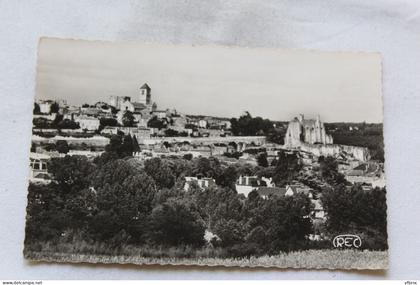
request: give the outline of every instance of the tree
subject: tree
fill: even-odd
[[[201,157],[196,160],[195,159],[195,164],[193,168],[193,175],[197,176],[198,175],[202,175],[206,177],[209,177],[216,178],[220,175],[221,171],[220,161],[216,158],[212,157],[209,158]]]
[[[63,120],[59,120],[59,121],[55,123],[56,127],[60,129],[76,129],[80,128],[80,127],[79,123],[76,122],[69,119],[65,119]],[[58,118],[58,115],[57,116]]]
[[[323,179],[329,183],[333,185],[336,185],[341,184],[346,182],[344,175],[338,172],[338,164],[335,158],[334,158],[330,156],[325,157],[321,156],[319,158],[320,170],[320,174]]]
[[[152,209],[152,203],[156,191],[153,180],[143,172],[138,174],[125,174],[116,179],[109,180],[105,183],[96,187],[97,191],[97,205],[98,211],[90,223],[90,229],[95,236],[102,240],[107,240],[112,239],[124,232],[133,243],[143,242],[146,231],[146,220]],[[105,176],[110,175],[111,168],[105,165],[103,169],[99,170]],[[121,167],[124,167],[126,162],[120,162],[117,171],[121,173]]]
[[[35,101],[34,103],[33,114],[40,114],[40,108],[39,103],[38,105]]]
[[[60,186],[64,190],[72,190],[77,191],[85,187],[89,186],[90,182],[88,177],[92,173],[94,169],[94,165],[88,161],[87,157],[78,155],[70,156],[67,155],[63,158],[52,158],[49,164],[48,168],[52,175],[54,179]]]
[[[276,185],[281,186],[285,185],[285,184],[289,183],[297,177],[301,168],[301,163],[300,165],[299,159],[296,154],[290,154],[280,151],[277,158],[274,172],[273,179]]]
[[[161,129],[166,127],[166,122],[163,121],[158,119],[157,116],[154,116],[148,121],[147,126],[150,128],[156,128],[160,130]]]
[[[248,111],[238,119],[234,118],[231,119],[231,130],[234,135],[247,136],[263,135],[268,133],[273,128],[273,124],[270,120],[266,119],[262,119],[261,117],[255,117],[254,119]]]
[[[30,183],[28,189],[28,194],[27,217],[25,232],[25,247],[30,247],[34,241],[56,241],[60,236],[64,229],[68,227],[68,221],[65,212],[62,210],[66,204],[61,190],[53,184],[45,185],[38,185]]]
[[[141,151],[139,144],[135,135],[134,137],[133,135],[132,140],[133,150],[132,148],[133,153],[137,153]]]
[[[44,129],[51,128],[51,125],[52,121],[45,118],[39,117],[41,118],[34,118],[33,121],[33,126],[35,126],[37,128]]]
[[[130,176],[134,175],[139,171],[130,164],[128,160],[124,159],[119,159],[117,158],[102,164],[96,164],[98,165],[88,178],[90,182],[90,186],[92,186],[96,189],[97,188],[103,188],[107,184],[112,185],[121,183]]]
[[[117,120],[113,118],[108,118],[104,117],[100,119],[100,125],[102,129],[107,126],[118,126],[118,124]]]
[[[179,136],[179,132],[175,130],[171,129],[166,129],[164,132],[166,137],[175,137]]]
[[[216,223],[214,227],[214,232],[221,240],[221,245],[224,247],[229,247],[243,242],[245,235],[243,228],[244,228],[242,224],[239,222],[233,219],[227,220],[223,219],[219,219]]]
[[[257,158],[257,162],[259,166],[264,167],[268,167],[267,153],[265,151],[264,153],[260,153]]]
[[[243,205],[234,189],[228,188],[213,187],[209,187],[204,190],[197,193],[196,198],[197,204],[208,229],[214,230],[215,223],[221,219],[229,220],[232,219],[238,221],[242,219],[242,209]]]
[[[68,154],[66,153],[68,153],[70,149],[68,144],[66,140],[58,140],[56,143],[56,150],[60,153]]]
[[[105,152],[110,153],[115,153],[117,157],[122,158],[133,155],[133,152],[138,151],[139,148],[137,140],[133,140],[133,138],[129,135],[113,135],[110,139],[110,140],[109,144],[105,146]]]
[[[135,119],[133,113],[127,110],[128,111],[125,111],[122,118],[122,122],[125,127],[134,127],[135,125]]]
[[[188,154],[183,155],[183,157],[186,161],[187,160],[191,161],[193,157],[194,156],[190,153],[186,153]]]
[[[204,232],[205,228],[197,212],[190,208],[185,202],[177,200],[170,200],[160,205],[156,206],[153,210],[150,216],[149,227],[149,234],[150,240],[153,244],[171,246],[189,245],[194,246],[200,246],[204,244]]]
[[[324,189],[321,199],[323,206],[327,213],[327,231],[333,236],[337,234],[346,233],[350,234],[363,235],[364,237],[362,246],[366,248],[377,249],[387,249],[387,243],[386,190],[377,188],[369,191],[364,191],[359,184],[352,187],[348,187],[341,185],[333,189]]]
[[[309,216],[311,209],[311,203],[308,197],[301,194],[290,197],[273,197],[264,201],[257,210],[256,214],[261,217],[261,220],[257,226],[262,226],[265,231],[265,236],[266,242],[264,248],[265,251],[270,254],[275,254],[281,251],[288,251],[302,248],[306,241],[306,237],[312,230],[312,225]]]
[[[146,160],[144,164],[144,168],[145,172],[153,178],[156,184],[159,188],[171,188],[174,186],[175,180],[175,176],[172,171],[172,170],[167,162],[158,158],[151,158],[153,159]]]
[[[284,143],[284,139],[286,131],[286,128],[274,128],[270,130],[269,130],[267,134],[266,135],[267,141],[269,142],[283,145]]]
[[[228,187],[232,189],[235,189],[235,183],[238,177],[238,172],[235,166],[230,165],[230,166],[223,168],[220,176],[218,176],[216,181],[218,185],[222,186],[223,187]]]
[[[122,136],[120,135],[115,135],[111,136],[109,144],[105,146],[105,151],[108,152],[114,152],[118,154],[119,154],[122,142]]]
[[[59,104],[57,102],[53,102],[51,105],[50,112],[50,114],[54,113],[58,113],[59,111]]]
[[[120,157],[123,157],[132,156],[134,151],[138,146],[138,142],[137,145],[137,147],[130,134],[123,136],[122,144],[120,146],[119,151]]]

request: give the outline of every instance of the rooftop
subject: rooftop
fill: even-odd
[[[148,83],[144,83],[141,87],[140,89],[144,89],[151,90],[151,88],[146,84]]]
[[[259,187],[257,190],[258,194],[261,196],[265,196],[272,195],[276,196],[281,197],[285,196],[286,190],[286,188],[282,187]]]

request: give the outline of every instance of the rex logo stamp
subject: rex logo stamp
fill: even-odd
[[[362,244],[361,238],[357,235],[347,234],[343,234],[345,235],[340,235],[336,236],[333,240],[333,246],[336,248],[360,248]]]

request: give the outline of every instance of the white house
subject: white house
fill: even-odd
[[[31,152],[30,155],[30,172],[29,179],[31,182],[38,183],[48,183],[51,181],[51,177],[48,171],[47,165],[51,157],[50,156],[46,154],[36,153]]]
[[[185,181],[186,181],[184,185],[184,190],[187,191],[190,189],[192,183],[197,183],[199,187],[203,190],[211,186],[212,186],[216,185],[215,180],[212,178],[207,178],[189,177],[185,177]]]
[[[244,194],[246,198],[250,192],[257,189],[261,186],[267,186],[264,181],[264,183],[256,176],[240,176],[237,181],[235,185],[235,188],[238,194]]]
[[[51,111],[51,107],[54,102],[51,100],[41,100],[43,101],[39,101],[38,104],[40,108],[40,113],[47,114],[49,114]]]

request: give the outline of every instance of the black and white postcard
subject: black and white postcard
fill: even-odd
[[[27,259],[39,261],[254,267],[354,269],[384,269],[388,267],[387,218],[382,114],[381,57],[378,53],[320,51],[214,46],[197,46],[127,42],[109,42],[42,38],[39,44],[30,161],[26,230],[24,254]]]

